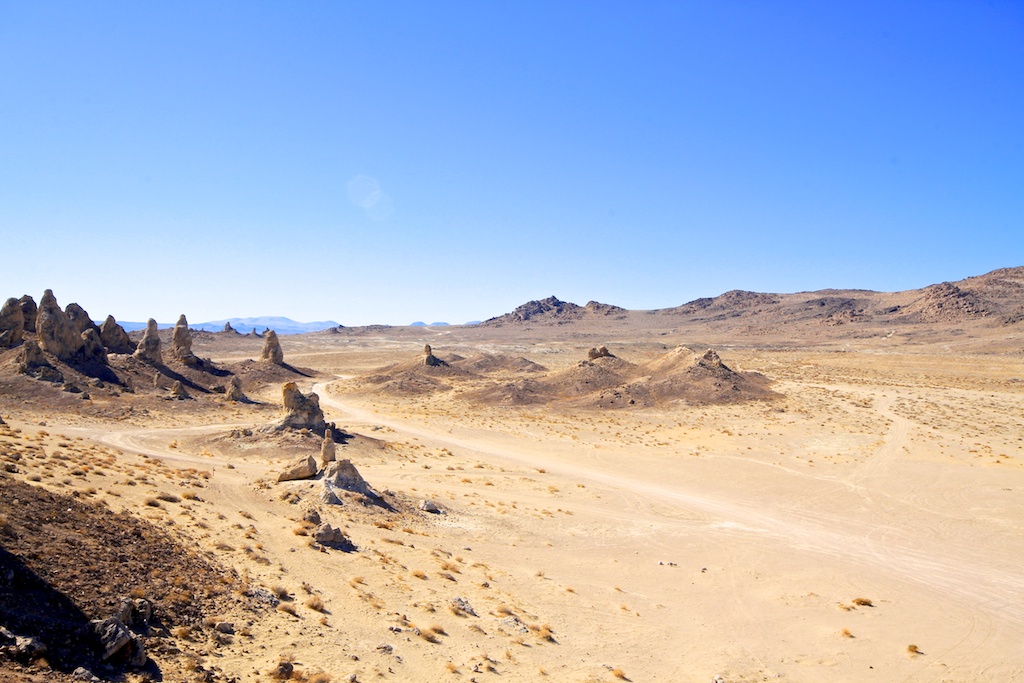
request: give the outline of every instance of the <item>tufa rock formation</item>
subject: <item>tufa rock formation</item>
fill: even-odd
[[[17,299],[9,298],[0,310],[0,348],[13,348],[22,342],[25,326],[24,313]]]
[[[236,331],[232,326],[230,322],[226,322],[222,331],[226,333],[229,332],[236,332]]]
[[[170,350],[173,357],[178,359],[187,365],[196,365],[199,359],[193,354],[191,349],[192,341],[191,335],[185,314],[181,314],[173,330]]]
[[[260,361],[269,361],[278,365],[282,365],[284,361],[283,353],[276,333],[272,330],[267,330],[265,338],[265,342],[260,357]]]
[[[286,429],[308,429],[317,433],[322,433],[329,428],[319,405],[319,398],[317,394],[311,392],[308,396],[302,394],[295,383],[289,382],[283,386],[282,392],[284,408],[288,411],[286,416],[280,421],[269,426],[265,431],[280,431]]]
[[[602,346],[598,348],[591,348],[588,353],[589,360],[595,360],[599,358],[606,357],[614,357],[607,348],[606,346]]]
[[[234,401],[245,401],[246,399],[242,389],[241,379],[237,376],[232,376],[227,386],[226,395],[227,400]]]
[[[116,321],[110,314],[99,328],[100,339],[103,345],[110,353],[125,354],[130,354],[136,349],[136,345],[132,341],[124,329]]]
[[[40,347],[63,361],[72,360],[82,348],[83,340],[81,335],[71,323],[67,316],[60,308],[51,290],[47,288],[40,302],[36,322],[36,331]]]
[[[71,303],[65,308],[65,313],[72,327],[80,334],[90,329],[99,330],[88,314],[78,303]]]
[[[35,333],[38,309],[36,304],[30,295],[24,295],[18,300],[22,309],[24,320],[24,328],[26,332]]]
[[[331,462],[325,467],[323,477],[324,483],[334,489],[340,489],[361,494],[373,498],[379,497],[360,474],[350,460],[344,459]]]
[[[18,354],[17,372],[47,381],[58,383],[64,380],[63,375],[47,361],[39,345],[31,343],[23,344]]]
[[[321,447],[321,464],[325,467],[330,463],[336,461],[336,445],[334,441],[332,430],[329,429],[324,431],[324,438]]]
[[[163,364],[162,353],[162,346],[156,321],[150,317],[147,323],[147,328],[134,353],[134,357],[147,362],[158,364]]]
[[[82,346],[79,352],[79,357],[82,362],[90,364],[108,365],[108,360],[107,353],[102,342],[99,334],[95,328],[89,328],[80,334]]]
[[[170,391],[172,397],[179,400],[184,400],[190,398],[181,381],[179,380],[175,380]]]
[[[303,456],[291,462],[279,475],[277,481],[279,482],[308,479],[315,477],[318,471],[316,461],[313,456]]]
[[[433,355],[431,346],[429,344],[424,346],[424,365],[431,367],[438,367],[447,366],[448,363]]]

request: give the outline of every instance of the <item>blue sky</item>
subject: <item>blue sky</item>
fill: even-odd
[[[227,2],[0,2],[0,232],[6,253],[0,273],[0,298],[53,289],[62,305],[77,300],[96,318],[173,321],[182,311],[194,322],[237,316],[275,315],[352,324],[482,320],[551,294],[582,304],[592,299],[632,308],[662,308],[732,289],[784,292],[827,288],[908,289],[1024,263],[1024,4],[1017,2]]]

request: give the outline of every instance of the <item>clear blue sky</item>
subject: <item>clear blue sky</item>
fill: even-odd
[[[194,322],[235,316],[284,315],[302,321],[332,319],[346,325],[481,320],[550,294],[582,304],[591,299],[633,308],[662,308],[736,288],[780,293],[840,286],[899,291],[1024,263],[1024,3],[1015,1],[837,2],[312,2],[0,2],[0,298],[53,288],[62,306],[77,300],[96,318],[173,321],[182,311]]]

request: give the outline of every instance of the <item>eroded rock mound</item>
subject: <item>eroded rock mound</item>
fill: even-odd
[[[260,357],[260,361],[269,361],[275,364],[279,365],[283,364],[284,360],[283,352],[276,332],[272,330],[268,330],[265,334],[265,339],[263,348]]]
[[[70,303],[65,310],[65,314],[72,327],[80,334],[90,329],[98,330],[96,325],[86,311],[78,303]]]
[[[18,355],[17,372],[40,379],[57,383],[63,382],[64,376],[48,362],[38,344],[32,343],[27,343],[22,345]]]
[[[89,328],[82,332],[80,336],[81,340],[81,347],[79,353],[79,359],[86,364],[91,364],[108,365],[108,360],[107,353],[99,334],[95,328]]]
[[[231,377],[226,388],[226,399],[233,401],[245,401],[246,398],[242,390],[242,385],[241,380],[237,375]]]
[[[170,348],[171,355],[187,365],[194,365],[199,361],[192,351],[192,337],[185,314],[181,314],[173,330]]]
[[[51,290],[47,289],[40,301],[36,322],[36,331],[40,347],[45,351],[52,354],[62,361],[71,361],[82,348],[83,341],[81,335],[71,323],[68,317],[60,308]]]
[[[371,497],[378,497],[349,459],[342,459],[330,463],[325,467],[323,476],[325,484],[329,484],[331,488],[344,490],[365,495]]]
[[[35,333],[38,309],[36,303],[32,297],[28,295],[24,295],[18,300],[22,309],[24,320],[24,328],[26,332]]]
[[[608,357],[614,357],[607,348],[606,346],[602,346],[597,348],[591,348],[588,353],[588,359],[592,361],[599,358]]]
[[[162,343],[159,336],[158,326],[155,320],[150,318],[147,323],[147,328],[133,355],[137,358],[150,363],[159,364],[163,364],[162,351]]]
[[[124,328],[118,324],[112,315],[108,315],[99,329],[100,339],[103,345],[110,353],[124,354],[129,354],[136,350],[136,345],[131,340]]]
[[[24,313],[17,299],[9,298],[0,310],[0,348],[13,348],[22,342],[25,327]]]
[[[324,416],[319,404],[319,398],[317,394],[312,392],[307,395],[302,394],[294,382],[289,382],[284,385],[282,390],[284,407],[288,412],[282,420],[268,427],[268,431],[279,431],[285,429],[308,429],[318,433],[322,433],[329,428],[324,420]]]

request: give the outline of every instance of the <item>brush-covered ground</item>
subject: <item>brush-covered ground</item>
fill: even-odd
[[[74,607],[76,622],[108,616],[123,596],[144,596],[157,616],[145,642],[150,661],[143,669],[100,665],[82,648],[54,642],[48,654],[26,662],[8,656],[0,671],[7,680],[52,680],[86,664],[99,677],[132,681],[268,681],[283,678],[314,681],[725,681],[1024,681],[1024,505],[1024,370],[1019,352],[953,352],[942,344],[896,345],[884,338],[843,346],[717,346],[722,365],[753,383],[743,400],[718,401],[717,374],[703,396],[642,393],[647,383],[680,379],[656,374],[679,343],[702,355],[706,347],[684,338],[621,339],[607,346],[620,363],[588,357],[598,338],[544,340],[453,329],[282,337],[286,361],[302,371],[285,374],[240,364],[258,356],[260,339],[211,335],[196,340],[195,352],[221,366],[247,369],[244,403],[196,391],[190,400],[167,400],[166,386],[120,393],[94,390],[85,401],[38,380],[0,386],[2,484],[0,543],[21,580]],[[323,505],[316,480],[276,482],[276,474],[297,455],[319,455],[320,435],[305,432],[263,433],[259,428],[279,418],[282,379],[318,393],[325,415],[342,433],[336,457],[350,459],[385,504],[346,494],[339,505]],[[345,532],[355,549],[324,548],[311,540],[310,509]],[[1,615],[15,633],[35,604],[6,589]],[[495,387],[534,386],[537,400],[513,401]],[[422,371],[425,342],[449,369]],[[598,400],[624,387],[634,402]],[[420,510],[423,499],[437,503],[440,515]]]

